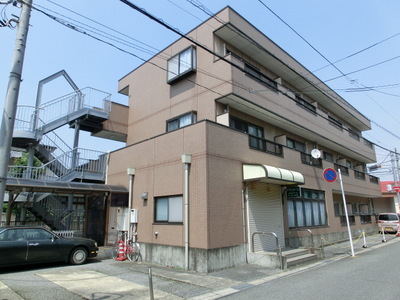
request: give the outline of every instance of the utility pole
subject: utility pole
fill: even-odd
[[[395,209],[396,213],[400,213],[400,206],[399,208],[400,200],[400,192],[398,188],[399,186],[399,166],[397,150],[395,147],[395,152],[390,154],[394,155],[393,156],[392,161],[393,174],[394,178],[394,183],[397,188],[396,189],[396,194],[397,196],[395,200]]]
[[[27,38],[29,26],[30,13],[31,13],[32,0],[26,0],[20,2],[22,6],[19,20],[15,45],[11,68],[2,118],[0,130],[0,223],[2,218],[2,209],[5,195],[7,175],[8,170],[11,147],[13,130],[15,121],[22,71]]]

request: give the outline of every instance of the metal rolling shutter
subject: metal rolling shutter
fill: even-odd
[[[284,235],[283,214],[281,194],[281,186],[263,183],[254,183],[249,186],[248,192],[250,236],[256,231],[269,232],[274,232],[278,237],[279,243],[282,248],[284,245]],[[254,251],[267,251],[271,252],[276,250],[276,238],[270,235],[254,235]]]

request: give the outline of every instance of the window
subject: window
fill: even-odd
[[[330,153],[323,151],[323,155],[325,160],[333,163],[333,155]]]
[[[295,98],[296,103],[301,107],[314,114],[316,114],[316,107],[307,101],[300,97],[301,96],[296,95]]]
[[[197,116],[196,112],[191,112],[177,117],[173,119],[167,121],[167,132],[170,132],[189,125],[193,124],[197,122]]]
[[[230,127],[244,132],[248,134],[249,135],[249,139],[250,147],[253,148],[266,151],[266,144],[264,138],[264,131],[262,127],[254,125],[245,121],[235,118],[232,117],[230,121]]]
[[[155,199],[155,222],[170,223],[183,223],[183,200],[182,196],[169,196],[167,197],[159,197]]]
[[[322,226],[327,224],[326,212],[325,195],[325,191],[303,189],[302,187],[300,197],[296,198],[288,198],[287,203],[288,215],[288,219],[289,227],[293,228],[298,227]]]
[[[329,122],[329,123],[335,127],[340,130],[343,130],[343,125],[340,121],[335,118],[331,116],[328,116]]]
[[[167,65],[168,63],[168,68],[167,83],[171,84],[172,83],[196,70],[196,47],[190,47],[169,59]]]
[[[360,140],[360,132],[357,131],[357,130],[350,128],[348,128],[348,130],[349,136],[353,138],[358,141]]]
[[[287,147],[303,152],[306,152],[306,147],[305,143],[300,142],[289,138],[287,138]]]
[[[250,76],[254,79],[260,82],[266,86],[275,90],[277,89],[277,83],[266,75],[262,73],[259,69],[253,66],[248,63],[245,63],[245,67],[244,68],[246,75]]]

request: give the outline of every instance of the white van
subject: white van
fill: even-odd
[[[379,232],[391,232],[396,233],[399,231],[400,227],[400,215],[396,213],[380,213],[378,216],[378,226]]]

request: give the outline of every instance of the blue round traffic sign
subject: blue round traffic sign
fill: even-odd
[[[323,172],[323,176],[326,181],[329,182],[335,182],[337,179],[337,174],[336,170],[335,170],[331,168],[326,168]]]

